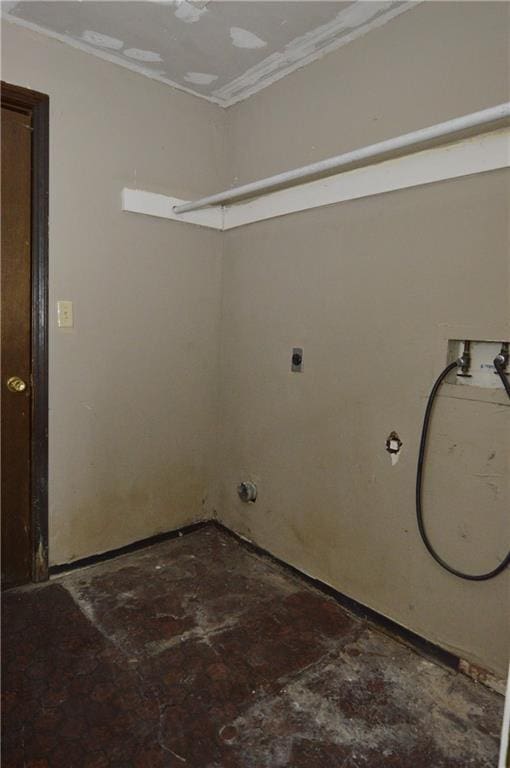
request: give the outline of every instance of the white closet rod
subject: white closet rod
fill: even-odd
[[[510,118],[510,101],[496,106],[456,118],[422,129],[367,146],[295,169],[275,175],[193,201],[173,207],[174,214],[180,214],[211,206],[220,205],[246,197],[258,196],[275,189],[309,177],[339,170],[353,164],[410,148],[419,147],[433,141],[469,130],[488,126]]]

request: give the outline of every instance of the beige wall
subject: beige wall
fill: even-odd
[[[177,195],[190,196],[223,186],[224,112],[219,108],[44,37],[4,23],[3,28],[2,79],[45,92],[50,96],[50,489],[50,562],[70,561],[186,524],[207,514],[207,495],[210,484],[211,453],[216,432],[218,345],[222,241],[220,233],[121,212],[120,191],[124,185],[156,190],[173,189]],[[74,301],[75,327],[71,332],[57,329],[55,303],[60,298]]]
[[[226,234],[222,373],[225,481],[219,516],[230,526],[287,561],[424,636],[476,662],[504,674],[508,656],[509,572],[488,583],[466,583],[442,571],[427,554],[416,532],[414,490],[417,448],[427,393],[445,361],[447,337],[509,338],[509,175],[499,172],[387,194],[255,224]],[[245,181],[508,100],[508,4],[434,3],[423,5],[229,110],[229,143],[232,177]],[[426,520],[440,552],[459,567],[475,571],[494,567],[510,547],[509,507],[510,408],[502,392],[495,403],[476,392],[474,401],[448,397],[445,390],[435,412],[425,491]],[[235,485],[242,478],[256,479],[260,495],[255,505],[245,506],[236,498]],[[384,440],[395,429],[405,443],[399,463],[392,468]],[[304,346],[304,373],[290,374],[289,361],[292,346]]]

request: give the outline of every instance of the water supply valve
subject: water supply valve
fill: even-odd
[[[448,359],[452,361],[456,360],[457,368],[455,377],[448,382],[464,386],[494,389],[501,389],[501,383],[505,387],[504,379],[510,384],[510,345],[508,340],[493,341],[472,339],[468,340],[457,340],[451,339],[449,343]]]
[[[457,362],[459,370],[456,375],[459,377],[471,378],[471,374],[469,373],[471,365],[471,342],[467,340],[464,343],[463,351]]]

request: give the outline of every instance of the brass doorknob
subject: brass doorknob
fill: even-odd
[[[26,382],[17,376],[13,376],[8,379],[6,383],[9,390],[15,393],[20,393],[26,390],[27,386]]]

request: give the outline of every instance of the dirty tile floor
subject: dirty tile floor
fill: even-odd
[[[490,768],[496,764],[503,698],[463,676],[435,664],[348,613],[333,600],[268,559],[251,552],[227,534],[211,526],[182,537],[58,577],[45,585],[9,591],[3,598],[4,713],[3,768],[15,768],[327,768]]]

